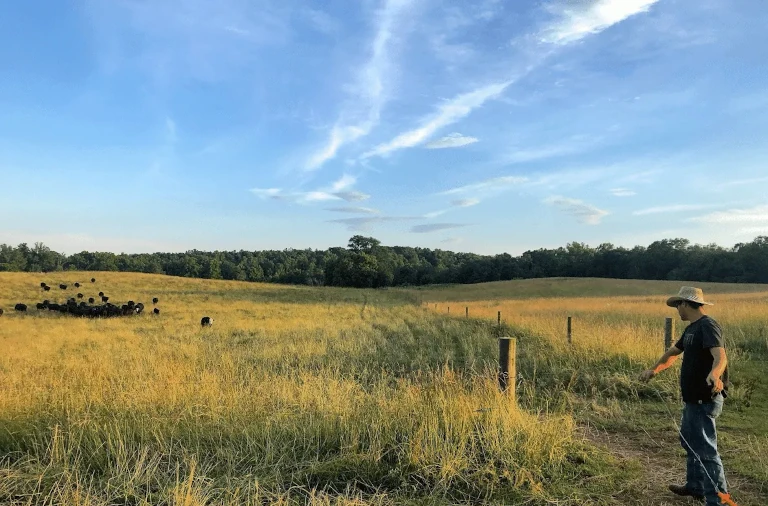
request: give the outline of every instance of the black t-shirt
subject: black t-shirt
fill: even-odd
[[[724,347],[721,327],[716,321],[708,316],[704,316],[687,326],[675,347],[684,351],[680,379],[680,383],[683,401],[695,403],[699,401],[708,402],[712,400],[712,386],[707,384],[706,379],[711,371],[714,360],[710,348]],[[721,378],[724,385],[723,396],[727,397],[728,371],[727,365]]]

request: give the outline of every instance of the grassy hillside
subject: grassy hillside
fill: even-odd
[[[674,423],[679,415],[678,364],[648,385],[637,382],[637,374],[652,364],[664,350],[664,319],[673,316],[675,341],[685,325],[664,301],[684,283],[704,287],[706,298],[716,303],[706,311],[722,324],[729,355],[729,365],[734,383],[724,414],[719,422],[727,469],[736,482],[743,480],[754,485],[755,495],[751,496],[745,486],[740,504],[768,504],[768,381],[764,378],[768,358],[768,285],[732,285],[697,283],[567,279],[541,279],[469,286],[437,287],[415,291],[424,298],[423,306],[433,312],[459,319],[494,322],[501,311],[503,329],[519,337],[520,402],[529,409],[561,410],[574,416],[578,423],[618,432],[622,439],[632,439],[646,444],[667,440],[656,452],[681,453],[675,434]],[[572,344],[567,343],[567,316],[572,316]]]
[[[676,380],[672,372],[649,385],[638,383],[635,375],[661,352],[659,328],[668,312],[658,303],[669,290],[663,285],[640,297],[534,298],[481,299],[458,288],[418,290],[361,290],[294,287],[121,273],[2,274],[0,281],[0,381],[0,504],[161,505],[321,504],[326,505],[462,504],[667,505],[648,493],[648,476],[640,461],[621,459],[583,437],[583,424],[629,434],[628,425],[651,432],[661,440],[670,420],[665,405],[676,410]],[[721,294],[715,316],[725,324],[738,382],[723,420],[723,445],[739,451],[727,454],[740,506],[766,505],[768,454],[764,386],[754,365],[768,359],[763,305],[766,293]],[[38,285],[89,281],[80,290],[87,298],[103,290],[114,303],[160,299],[161,314],[90,320],[34,310],[34,302],[44,299]],[[518,406],[496,388],[497,335],[518,336]],[[446,303],[413,304],[421,295],[445,291],[458,299]],[[568,347],[563,336],[565,314],[575,317],[574,343]],[[447,305],[470,306],[470,318],[446,312]],[[58,303],[77,292],[52,290],[46,297]],[[33,304],[27,315],[12,311],[16,302]],[[602,285],[579,281],[586,292],[598,293]],[[199,327],[203,315],[214,317],[213,328]],[[494,315],[503,309],[506,324],[497,328]]]
[[[30,310],[26,315],[7,310],[0,323],[0,504],[174,504],[451,504],[480,498],[490,504],[525,500],[532,504],[604,504],[600,490],[615,478],[601,472],[610,459],[573,436],[573,420],[567,415],[548,416],[523,411],[497,390],[493,365],[497,348],[491,325],[450,320],[404,303],[402,294],[373,291],[299,288],[130,274],[68,273],[49,279],[33,274],[0,274],[0,308],[41,299],[39,284],[98,279],[81,290],[87,297],[103,290],[114,302],[160,300],[161,314],[91,320]],[[199,320],[205,314],[215,319],[213,328],[200,329]],[[65,293],[54,290],[46,296],[63,301]]]
[[[702,287],[705,293],[720,294],[768,292],[768,285],[752,284],[702,283],[691,281],[670,281],[632,280],[597,278],[543,278],[460,285],[433,285],[408,289],[407,292],[419,295],[424,302],[438,302],[456,300],[470,301],[475,300],[498,300],[559,297],[587,297],[671,295],[676,293],[682,285],[690,285]]]

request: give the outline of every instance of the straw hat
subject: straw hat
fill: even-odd
[[[683,301],[689,301],[705,305],[711,305],[713,303],[705,302],[702,289],[693,287],[683,286],[677,295],[669,298],[666,303],[668,306],[673,307],[676,302]]]

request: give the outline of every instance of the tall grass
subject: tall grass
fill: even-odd
[[[377,291],[314,289],[112,273],[66,273],[53,280],[30,274],[0,274],[0,308],[43,299],[38,282],[53,284],[98,278],[80,289],[87,297],[102,289],[114,302],[160,300],[161,314],[92,321],[32,310],[27,315],[7,311],[0,322],[0,504],[75,504],[89,506],[113,504],[222,505],[259,504],[451,504],[481,500],[487,503],[527,500],[531,504],[600,504],[595,487],[612,478],[589,477],[606,457],[588,450],[573,435],[573,420],[567,415],[548,416],[520,411],[496,386],[494,365],[496,346],[491,325],[450,320],[405,303],[409,297]],[[203,314],[215,318],[210,330],[198,325]],[[583,480],[586,485],[573,491],[566,486]]]

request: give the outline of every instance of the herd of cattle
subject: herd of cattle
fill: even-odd
[[[34,305],[38,311],[52,311],[79,317],[97,318],[127,316],[142,314],[146,306],[140,302],[136,303],[131,300],[119,306],[109,302],[109,298],[101,290],[98,294],[101,304],[96,304],[95,297],[90,297],[85,302],[85,295],[77,292],[76,297],[72,297],[62,304],[52,302],[48,299]],[[29,305],[22,303],[17,303],[14,308],[17,312],[27,312]],[[213,324],[213,319],[205,315],[201,320],[201,326],[208,327]],[[40,282],[40,289],[48,293],[52,288],[46,282]],[[154,307],[152,311],[152,315],[160,315],[160,308]],[[68,290],[68,285],[60,283],[59,290]],[[158,305],[159,299],[155,297],[151,300],[154,306]],[[73,286],[79,289],[82,285],[77,281]],[[91,283],[96,283],[96,278],[91,278]],[[4,311],[0,307],[0,317]]]

